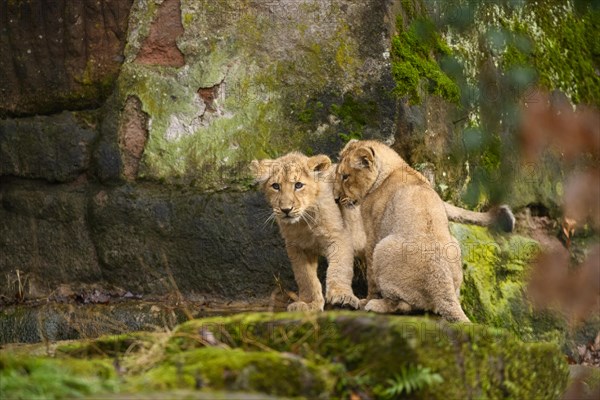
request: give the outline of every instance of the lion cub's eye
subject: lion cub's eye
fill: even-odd
[[[280,189],[280,185],[277,183],[273,183],[271,186],[273,189],[279,191]]]
[[[304,185],[304,184],[300,182],[296,182],[295,184],[295,188],[296,190],[301,189]]]
[[[349,178],[349,175],[347,174],[343,174],[342,176],[342,180],[345,181]]]

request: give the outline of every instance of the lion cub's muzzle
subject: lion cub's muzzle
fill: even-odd
[[[274,209],[274,211],[278,219],[284,222],[294,223],[298,221],[301,213],[298,208],[290,207],[283,208],[282,206],[278,208]]]

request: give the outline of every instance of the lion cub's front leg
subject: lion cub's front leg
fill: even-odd
[[[368,287],[368,293],[366,299],[361,299],[359,305],[361,310],[365,310],[366,305],[373,299],[380,299],[380,291],[377,285],[375,277],[373,271],[373,255],[371,250],[370,252],[366,251],[364,258],[364,262],[366,266],[366,271]]]
[[[288,245],[287,252],[291,262],[295,278],[299,291],[299,300],[288,305],[287,311],[322,311],[324,307],[324,299],[322,291],[322,287],[317,275],[318,257],[316,254],[308,254],[302,249]]]
[[[350,242],[343,239],[331,243],[326,250],[326,255],[328,263],[326,282],[326,299],[329,304],[336,305],[348,305],[355,309],[359,309],[360,301],[354,294],[352,290],[352,284],[354,260],[354,252]]]

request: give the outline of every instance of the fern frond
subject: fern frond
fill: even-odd
[[[437,373],[433,373],[430,368],[423,367],[420,365],[405,365],[400,368],[399,373],[395,374],[393,378],[386,381],[388,387],[381,392],[382,397],[389,399],[398,397],[403,394],[409,394],[443,382],[442,376]]]

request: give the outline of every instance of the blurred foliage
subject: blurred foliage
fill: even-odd
[[[600,25],[600,2],[501,0],[484,2],[472,0],[405,0],[397,24],[398,34],[392,39],[392,71],[396,84],[396,94],[415,103],[423,101],[422,94],[434,94],[459,105],[449,145],[448,164],[463,171],[464,181],[455,184],[463,203],[473,208],[503,202],[516,183],[521,168],[517,137],[523,104],[536,97],[539,90],[561,90],[573,103],[600,104],[600,41],[596,40]]]
[[[0,356],[0,397],[18,400],[32,400],[36,399],[45,400],[69,398],[78,398],[99,393],[113,392],[117,389],[118,385],[113,366],[110,360],[95,361],[69,360],[54,361],[49,359],[16,357],[9,354]]]

